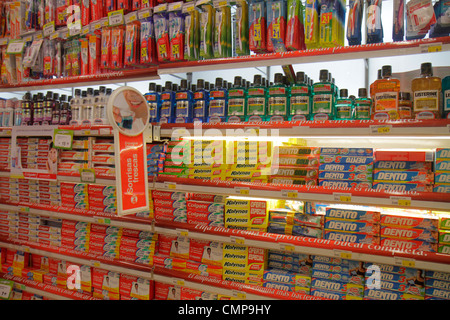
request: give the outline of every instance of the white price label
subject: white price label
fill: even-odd
[[[44,37],[48,37],[49,36],[55,32],[55,22],[53,21],[44,25],[43,30],[43,35]]]
[[[0,284],[0,298],[3,299],[8,299],[10,295],[11,290],[12,290],[12,285]]]
[[[178,286],[183,286],[185,285],[185,281],[183,279],[173,278],[172,279],[172,284]]]
[[[411,206],[411,198],[409,197],[396,196],[392,196],[390,197],[392,205],[407,206]]]
[[[230,236],[230,242],[238,245],[245,245],[245,238],[241,237],[234,236]]]
[[[108,13],[108,20],[109,26],[114,26],[121,25],[125,22],[124,21],[123,9],[114,11]]]
[[[343,259],[352,259],[353,253],[349,251],[335,250],[334,251],[334,256]]]
[[[234,290],[232,290],[232,293],[233,297],[243,300],[247,299],[246,298],[246,293],[242,291]]]
[[[283,197],[291,198],[294,199],[298,198],[298,193],[297,191],[287,190],[282,190],[281,193]]]
[[[415,261],[414,259],[398,257],[394,257],[394,264],[397,265],[405,267],[415,268]]]
[[[387,134],[391,132],[392,126],[393,125],[370,125],[370,133],[375,134]]]
[[[124,16],[126,25],[127,24],[137,20],[138,19],[138,15],[136,11],[130,13]]]
[[[71,137],[67,135],[57,134],[54,139],[54,145],[57,147],[65,148],[69,148],[71,145],[71,141],[72,141]]]
[[[234,190],[235,194],[242,195],[249,195],[249,190],[251,190],[247,187],[235,187]]]
[[[333,193],[333,195],[334,201],[347,202],[351,202],[352,193]]]
[[[95,169],[80,169],[80,181],[84,183],[95,183],[96,181]]]
[[[185,229],[176,229],[176,233],[178,237],[188,237],[189,233],[189,231]]]
[[[151,16],[151,13],[149,9],[142,9],[138,11],[138,17],[139,19],[143,19],[147,18]]]
[[[287,252],[292,253],[295,251],[295,246],[292,244],[284,243],[280,243],[279,246],[279,250]]]
[[[21,40],[11,40],[8,44],[6,51],[7,54],[19,54],[23,52],[25,42]]]
[[[165,189],[166,188],[171,190],[175,190],[176,188],[176,183],[172,182],[164,182]]]
[[[7,45],[9,40],[9,38],[1,38],[0,41],[0,46],[5,45]]]

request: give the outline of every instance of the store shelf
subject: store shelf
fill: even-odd
[[[426,209],[445,210],[450,211],[450,198],[447,193],[424,192],[416,192],[412,191],[404,192],[391,192],[383,190],[355,188],[337,188],[323,187],[319,186],[271,184],[251,182],[237,182],[217,180],[180,178],[160,175],[156,180],[154,188],[158,190],[165,190],[187,192],[206,193],[220,195],[229,195],[263,198],[266,199],[280,199],[310,201],[329,203],[340,203],[356,205],[364,205],[407,208],[416,209]]]
[[[210,136],[215,135],[219,137],[226,137],[235,136],[240,137],[252,135],[251,129],[255,129],[260,130],[253,133],[260,136],[262,141],[266,137],[301,137],[322,136],[357,137],[413,137],[417,136],[450,137],[450,119],[434,119],[420,120],[410,119],[408,120],[347,120],[313,121],[257,122],[227,123],[215,123],[161,124],[161,137],[168,138],[175,136],[185,136],[197,138],[204,136]]]
[[[73,299],[59,295],[49,292],[45,290],[36,289],[36,288],[28,286],[27,285],[16,282],[15,281],[14,288],[15,289],[22,290],[27,292],[30,293],[38,295],[54,300],[73,300]],[[19,278],[17,277],[11,277],[14,278]],[[19,281],[23,279],[22,277]],[[14,279],[9,279],[12,280]]]
[[[0,85],[0,92],[24,91],[39,90],[85,86],[92,85],[90,86],[124,82],[159,79],[156,67],[150,67],[148,68],[136,69],[111,71],[104,73],[100,73],[92,75],[76,76],[72,76],[59,78],[36,80],[34,80],[17,84]]]
[[[296,64],[303,64],[317,62],[375,58],[415,54],[439,51],[450,51],[450,36],[406,41],[374,44],[367,44],[356,46],[350,46],[293,51],[234,57],[184,62],[163,63],[158,66],[158,74],[165,74],[206,71],[241,68]]]

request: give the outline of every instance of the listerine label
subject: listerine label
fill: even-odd
[[[293,86],[291,89],[291,93],[292,95],[297,94],[308,94],[308,87],[304,86]]]
[[[439,109],[439,91],[437,90],[425,90],[423,91],[415,91],[414,94],[414,110],[417,111],[438,111]]]
[[[171,115],[171,102],[169,101],[163,101],[161,107],[161,117],[170,117]]]
[[[204,117],[205,115],[205,101],[203,100],[197,100],[199,101],[195,101],[194,105],[194,109],[193,114],[194,112],[194,117]]]
[[[336,118],[339,119],[346,119],[351,118],[352,114],[352,109],[351,105],[353,100],[347,99],[344,100],[339,100],[336,105]]]
[[[374,109],[376,112],[381,111],[389,111],[394,110],[395,112],[398,108],[398,93],[396,92],[383,92],[379,93],[376,93],[374,99],[375,97],[375,109]]]
[[[270,115],[286,115],[287,113],[287,106],[286,108],[287,102],[287,98],[285,97],[269,97],[269,110],[268,110]]]
[[[314,93],[325,92],[329,92],[333,89],[331,89],[331,84],[315,84],[313,88]]]
[[[315,113],[331,113],[332,109],[332,98],[333,98],[332,94],[318,94],[313,96],[313,105],[312,112]]]
[[[290,114],[292,115],[305,114],[309,114],[309,106],[310,100],[309,96],[292,96],[290,100]]]
[[[371,103],[369,99],[367,102],[358,102],[354,109],[355,115],[354,113],[354,117],[356,120],[365,119],[370,119],[371,105]]]
[[[265,90],[262,88],[249,88],[248,91],[248,95],[263,95],[265,94]]]
[[[231,97],[243,97],[244,95],[244,90],[240,89],[230,89],[228,92],[228,96]]]
[[[244,115],[245,109],[245,100],[242,98],[233,98],[228,100],[228,115]]]
[[[444,111],[450,111],[450,89],[444,91]]]
[[[209,113],[210,116],[223,116],[225,115],[225,111],[226,105],[225,100],[219,99],[215,100],[211,100],[210,102]]]
[[[266,101],[264,97],[253,97],[248,99],[248,114],[251,115],[264,115],[265,113],[266,105]]]
[[[272,95],[285,94],[286,92],[286,91],[285,87],[273,87],[269,88],[269,94]]]
[[[157,116],[157,103],[155,103],[151,102],[153,103],[148,103],[149,108],[150,118],[156,118]]]
[[[188,105],[189,105],[188,101],[177,101],[176,104],[176,117],[184,117],[188,116]]]

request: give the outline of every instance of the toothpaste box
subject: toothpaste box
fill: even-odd
[[[425,241],[433,243],[438,243],[439,233],[436,231],[432,231],[424,229],[416,228],[400,228],[396,227],[382,226],[380,234],[383,237],[389,237],[401,239],[406,240],[418,240]],[[450,241],[450,235],[449,238]]]
[[[372,235],[361,233],[342,232],[338,231],[324,229],[324,234],[323,238],[326,239],[330,240],[347,242],[356,243],[375,244],[379,244],[380,242],[380,237],[377,235]]]
[[[441,171],[450,172],[450,160],[438,159],[436,159],[435,162],[434,167],[436,172]]]
[[[87,193],[88,191],[89,196],[93,195],[94,196],[116,196],[116,187],[114,186],[97,185],[93,184],[88,184]]]
[[[438,242],[441,244],[450,244],[450,230],[439,230],[439,237]]]
[[[433,186],[433,190],[431,191],[435,192],[446,193],[450,193],[450,184],[434,184]]]
[[[343,164],[329,163],[322,163],[319,167],[319,172],[325,171],[332,172],[344,172],[365,173],[370,174],[373,170],[373,164],[349,164],[341,163]]]
[[[371,148],[337,148],[325,147],[321,147],[320,150],[320,154],[323,155],[339,155],[358,156],[373,156],[373,149]]]
[[[285,166],[291,166],[304,167],[302,166],[311,167],[315,167],[319,166],[319,156],[317,155],[306,156],[288,155],[279,155],[273,159],[275,163],[279,163],[277,164],[282,167]]]
[[[449,159],[450,161],[450,148],[437,148],[435,151],[435,158],[438,159]]]
[[[339,264],[335,264],[325,263],[318,261],[314,261],[313,264],[313,269],[316,270],[320,270],[335,273],[349,274],[349,264],[345,263],[341,265]],[[346,262],[348,262],[347,259]]]
[[[200,201],[191,200],[187,200],[186,203],[187,211],[201,212],[210,213],[223,213],[225,205],[222,203],[215,203]]]
[[[306,276],[291,272],[286,270],[274,269],[264,270],[263,281],[268,282],[272,282],[285,284],[289,284],[294,286],[307,287],[311,287],[311,278]]]
[[[405,293],[388,290],[378,289],[372,289],[366,288],[364,292],[364,300],[424,300],[424,298],[419,296],[409,294]]]
[[[238,269],[242,268],[249,271],[256,272],[262,272],[266,264],[267,258],[267,253],[265,249],[245,246],[241,246],[232,244],[223,244],[223,268],[227,267],[229,269]]]
[[[426,151],[416,150],[412,151],[394,150],[375,150],[375,161],[403,161],[426,162],[432,162],[434,159],[434,152],[430,150],[431,151]]]
[[[431,172],[432,170],[432,162],[428,162],[406,161],[385,161],[381,160],[383,161],[376,161],[374,164],[374,168],[377,169],[383,170],[408,171],[418,171]]]
[[[365,189],[372,188],[372,182],[370,181],[353,181],[333,180],[324,180],[320,179],[319,182],[319,186],[330,188],[350,188],[354,189],[358,188]]]
[[[434,180],[434,174],[430,172],[422,171],[399,171],[385,170],[375,169],[373,179],[377,181],[392,182],[414,182],[428,184],[432,184]]]
[[[160,199],[178,201],[185,200],[186,198],[186,193],[182,192],[170,192],[166,191],[152,190],[151,193],[153,199]]]
[[[297,287],[293,284],[276,282],[272,281],[263,281],[262,286],[262,287],[269,288],[291,292],[295,292],[295,287]]]
[[[319,289],[326,290],[334,292],[346,293],[347,291],[347,284],[342,282],[336,281],[317,278],[312,278],[311,285],[311,289]]]
[[[262,276],[262,272],[254,271],[248,271],[244,269],[231,268],[231,269],[224,267],[222,271],[222,279],[226,281],[230,281],[242,283],[247,284],[251,284],[261,286],[263,285]]]
[[[344,164],[365,165],[373,165],[373,161],[374,161],[373,157],[356,156],[352,156],[330,155],[320,155],[320,163],[323,164],[331,163],[336,164]]]
[[[60,188],[61,194],[72,195],[83,194],[87,194],[88,192],[88,185],[83,183],[71,183],[61,182],[60,184]]]
[[[350,172],[337,172],[321,171],[319,174],[319,179],[332,180],[337,180],[364,181],[372,181],[372,174],[370,173],[364,173],[358,172],[360,173]]]
[[[426,269],[425,274],[426,279],[432,278],[433,279],[445,281],[450,281],[450,273],[443,272],[439,271],[435,271],[427,270]]]
[[[330,219],[328,217],[325,221],[324,228],[330,230],[344,231],[369,234],[376,235],[380,234],[380,225],[367,222],[359,221],[349,221]]]
[[[433,231],[437,231],[439,223],[439,217],[435,215],[429,214],[419,214],[407,213],[403,214],[399,213],[382,212],[380,223],[384,226],[398,227],[403,228],[416,228],[428,230]]]
[[[189,255],[189,259],[193,261],[201,262],[209,265],[220,266],[222,265],[223,251],[223,245],[221,242],[192,239],[190,241]]]
[[[207,212],[203,212],[189,211],[188,209],[187,213],[187,217],[188,221],[193,221],[214,222],[222,222],[223,224],[224,218],[223,210],[222,212],[211,213]]]
[[[431,287],[448,291],[450,291],[450,281],[447,281],[430,278],[426,277],[425,280],[425,286],[427,287]]]
[[[335,207],[327,207],[325,213],[327,219],[339,219],[352,221],[356,221],[372,223],[379,223],[380,221],[381,213],[378,211],[371,211],[374,209],[370,208],[366,210],[355,209]]]
[[[406,283],[408,284],[403,284],[398,282],[380,281],[380,288],[384,290],[389,290],[401,292],[422,297],[424,297],[425,292],[425,288],[422,286],[416,286],[412,284]]]
[[[186,201],[184,200],[168,200],[164,199],[156,198],[152,200],[155,207],[162,207],[174,209],[186,209]]]
[[[231,225],[236,226],[251,226],[264,228],[267,227],[267,205],[266,201],[251,200],[233,199],[227,199],[225,203],[225,207],[224,218],[225,226]]]
[[[278,152],[278,155],[318,155],[320,152],[320,148],[316,147],[310,147],[290,146],[281,146],[277,147],[273,147],[276,148],[275,152]]]
[[[438,252],[437,244],[419,240],[407,240],[391,238],[381,237],[380,244],[383,246],[401,250],[414,250],[432,252]]]
[[[157,300],[180,300],[181,291],[181,287],[170,284],[163,283],[156,281],[155,282],[155,291],[154,298]]]
[[[438,244],[438,248],[437,252],[440,253],[446,254],[450,254],[450,245],[446,244]]]
[[[287,166],[281,166],[283,167],[273,168],[271,169],[270,174],[280,176],[289,177],[293,177],[308,178],[313,179],[318,177],[319,172],[317,168],[318,167],[309,167]]]
[[[268,226],[267,232],[272,233],[292,235],[298,236],[302,236],[318,238],[322,238],[322,227],[313,227],[294,225],[283,223],[279,223],[271,222]]]
[[[104,225],[91,223],[91,232],[96,233],[102,233],[108,235],[112,234],[110,235],[120,236],[122,233],[121,228],[119,227]]]
[[[434,183],[437,184],[449,184],[450,186],[450,172],[436,172],[435,174],[435,178]]]
[[[273,184],[281,184],[300,185],[308,185],[312,186],[317,185],[317,179],[315,178],[292,178],[284,176],[272,175],[271,177],[270,175],[268,181]]]
[[[317,288],[311,288],[310,295],[311,295],[315,297],[319,297],[328,299],[333,300],[346,300],[346,293],[339,292],[335,292],[321,289]]]
[[[162,216],[177,217],[186,217],[187,215],[187,210],[184,208],[177,208],[163,207],[155,206],[154,209],[155,218],[157,216],[161,218]]]
[[[222,203],[224,203],[227,196],[209,194],[191,193],[189,193],[188,196],[189,199],[192,200],[209,202]]]
[[[431,287],[427,287],[425,290],[425,296],[428,297],[432,297],[439,298],[447,300],[450,300],[450,291],[436,288]]]
[[[405,192],[409,191],[424,192],[432,192],[433,190],[433,186],[429,184],[420,183],[412,182],[382,182],[374,181],[373,184],[373,188],[377,190],[384,190],[390,192]]]

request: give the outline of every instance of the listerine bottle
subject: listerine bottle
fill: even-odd
[[[297,72],[296,77],[296,81],[291,85],[290,90],[290,115],[289,120],[296,121],[305,121],[310,119],[310,105],[311,101],[310,96],[311,92],[310,87],[306,81],[306,76],[304,72]]]
[[[274,84],[268,88],[268,120],[272,122],[279,121],[284,121],[288,120],[289,112],[289,86],[286,85],[282,73],[276,73],[274,76]]]
[[[197,87],[194,93],[194,100],[193,121],[206,122],[208,117],[209,103],[209,82],[207,83],[202,79],[197,79]]]
[[[36,101],[35,101],[33,109],[33,125],[41,125],[43,120],[43,108],[44,100],[43,93],[39,92],[37,95]]]
[[[262,79],[261,75],[254,75],[254,80],[252,85],[248,88],[247,97],[247,105],[246,120],[250,122],[261,121],[265,121],[267,116],[267,90],[266,86],[262,84]]]
[[[346,89],[340,89],[339,93],[339,97],[336,101],[335,108],[335,119],[338,120],[351,120],[352,118],[353,104],[353,100],[352,99],[348,97],[348,90]]]
[[[332,83],[328,81],[328,70],[322,69],[324,70],[320,70],[319,82],[313,84],[313,88],[312,89],[313,93],[312,114],[312,120],[319,121],[330,120],[334,120],[334,103],[335,91],[334,87]]]
[[[356,120],[370,120],[371,116],[372,104],[372,100],[368,97],[366,88],[359,88],[358,91],[358,97],[359,98],[355,99],[353,113],[353,119]]]
[[[180,89],[175,94],[175,105],[176,103],[175,116],[176,116],[175,123],[192,123],[193,117],[193,96],[192,92],[188,87],[188,83],[186,79],[182,79],[180,83]]]
[[[173,85],[171,81],[166,81],[164,90],[161,94],[160,97],[161,105],[159,122],[162,123],[173,123],[175,119],[175,93],[172,89]]]
[[[242,85],[243,81],[242,76],[235,76],[234,80],[234,84],[228,91],[228,111],[227,122],[241,122],[245,121],[246,101],[247,89]]]
[[[413,96],[413,117],[417,119],[433,119],[440,118],[441,114],[441,100],[442,82],[440,77],[433,76],[432,64],[428,62],[421,64],[420,73],[420,77],[413,79],[411,83],[411,88]]]
[[[40,123],[43,125],[47,125],[51,124],[52,114],[54,101],[53,100],[53,92],[51,91],[47,91],[45,98],[43,102],[42,122]]]
[[[374,105],[372,117],[376,120],[395,120],[399,118],[398,111],[398,103],[400,87],[400,82],[398,79],[392,78],[392,68],[390,65],[382,66],[381,73],[382,78],[374,82],[372,88],[374,93],[370,95],[373,96]]]
[[[446,77],[442,79],[442,85],[443,103],[443,107],[442,118],[450,118],[450,76],[446,76]]]
[[[410,92],[399,92],[399,105],[398,110],[400,119],[412,119],[412,104]]]
[[[152,122],[157,122],[158,117],[159,105],[159,101],[160,99],[159,94],[156,90],[156,83],[152,82],[150,83],[149,84],[149,91],[145,96],[148,105],[150,117],[149,121]]]
[[[221,122],[225,122],[227,114],[227,89],[223,85],[223,79],[219,77],[215,81],[215,85],[214,89],[210,91],[209,98],[209,111],[208,122],[214,123]]]

